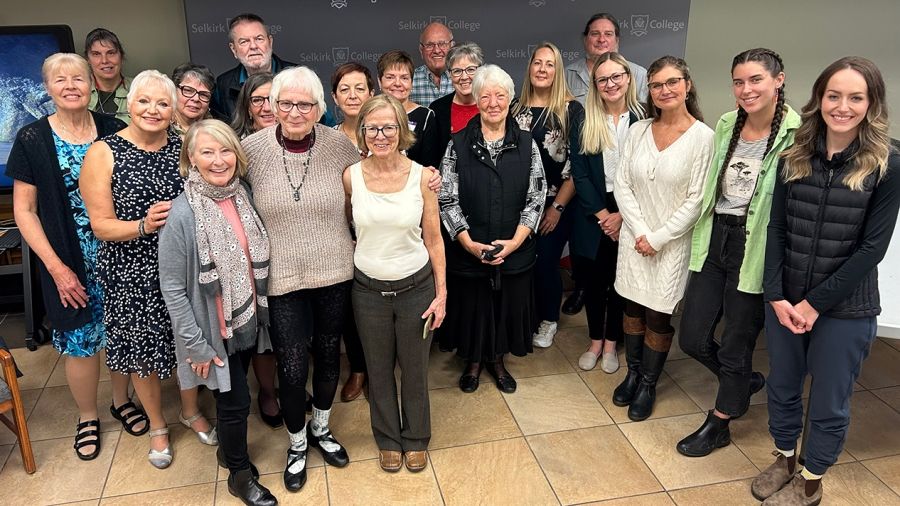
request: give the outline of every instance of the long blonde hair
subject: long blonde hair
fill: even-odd
[[[530,79],[530,70],[537,51],[544,48],[548,49],[553,53],[555,70],[553,82],[551,86],[549,102],[543,119],[548,129],[552,130],[556,129],[566,134],[568,123],[567,112],[568,102],[575,98],[570,92],[565,81],[565,70],[561,52],[553,43],[545,41],[537,45],[531,54],[522,87],[519,99],[512,112],[512,116],[516,116],[529,107],[533,99],[535,91]]]
[[[627,60],[616,52],[607,52],[598,57],[591,69],[588,94],[585,103],[585,117],[581,133],[581,154],[597,154],[608,148],[616,148],[616,138],[610,130],[607,120],[607,110],[594,81],[594,77],[599,66],[608,61],[612,61],[622,66],[625,72],[629,77],[629,82],[625,94],[626,104],[629,111],[640,119],[644,117],[645,111],[638,101],[635,81],[631,73]]]
[[[883,178],[888,168],[888,158],[892,149],[889,134],[888,114],[885,95],[885,84],[881,73],[874,63],[863,57],[850,56],[839,59],[827,67],[818,77],[814,83],[810,99],[803,108],[801,113],[802,123],[796,132],[794,145],[782,154],[785,159],[783,174],[785,181],[796,181],[812,174],[811,158],[815,155],[817,138],[825,131],[826,127],[821,111],[821,100],[825,93],[828,82],[833,75],[844,69],[851,69],[862,75],[866,82],[869,105],[865,118],[859,125],[857,135],[860,147],[849,160],[849,170],[842,181],[854,191],[862,190],[865,179],[870,175],[877,172],[878,181]]]

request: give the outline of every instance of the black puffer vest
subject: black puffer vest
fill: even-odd
[[[459,184],[459,203],[469,226],[468,233],[473,241],[488,244],[497,239],[510,239],[514,236],[520,220],[520,214],[526,202],[530,178],[532,138],[530,132],[521,130],[511,116],[507,117],[505,138],[496,165],[492,161],[482,136],[480,116],[475,116],[464,129],[451,136],[457,155],[456,167]],[[489,277],[494,269],[480,262],[475,256],[465,251],[456,240],[446,247],[448,271],[457,275],[475,277]],[[535,261],[536,247],[533,236],[529,236],[515,252],[506,258],[500,266],[501,272],[511,274],[522,272],[532,267]]]
[[[865,178],[862,191],[853,191],[843,182],[848,170],[848,161],[858,148],[856,141],[843,152],[835,154],[830,161],[826,159],[824,144],[820,139],[818,153],[812,159],[812,175],[790,183],[787,190],[786,209],[787,224],[783,278],[784,297],[793,305],[802,301],[807,293],[837,271],[858,247],[865,227],[868,204],[877,183],[876,173]],[[878,315],[881,311],[879,298],[877,269],[872,269],[845,299],[827,311],[828,316],[839,318],[858,318]]]

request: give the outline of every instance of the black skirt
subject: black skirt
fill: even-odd
[[[499,355],[510,353],[516,356],[524,356],[533,351],[532,333],[537,324],[534,297],[533,271],[529,269],[521,273],[500,275],[500,290],[494,290],[490,278],[480,278],[458,276],[448,273],[447,280],[447,316],[436,335],[441,351],[455,351],[459,357],[471,362],[492,361]]]

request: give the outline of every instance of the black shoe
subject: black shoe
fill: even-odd
[[[99,455],[100,449],[100,423],[99,419],[89,420],[81,423],[80,418],[76,428],[75,442],[73,446],[76,454],[80,460],[89,461],[94,459]],[[88,453],[83,453],[78,450],[86,447],[92,447],[92,451]]]
[[[630,420],[635,421],[642,421],[648,418],[652,413],[655,402],[656,395],[655,388],[655,383],[651,384],[646,383],[642,380],[639,384],[637,391],[629,407],[627,414]]]
[[[710,454],[713,450],[727,446],[731,443],[729,424],[730,420],[717,417],[711,409],[706,419],[702,426],[693,433],[681,440],[676,446],[677,451],[681,454],[690,457],[702,457]]]
[[[645,334],[644,345],[642,352],[641,371],[641,380],[633,399],[629,405],[628,416],[632,421],[641,421],[647,419],[652,413],[656,396],[656,386],[663,369],[668,353],[655,350],[647,345],[648,338],[664,347],[668,348],[668,345],[659,343],[670,342],[674,332],[663,334],[652,333],[648,328]]]
[[[291,465],[300,460],[306,461],[307,455],[307,450],[294,450],[289,447],[287,454],[288,455],[287,462],[283,475],[283,481],[287,490],[291,492],[297,492],[304,486],[307,480],[307,474],[305,462],[302,470],[297,473],[290,472]]]
[[[755,371],[751,373],[750,383],[749,381],[750,389],[750,394],[751,396],[759,391],[766,386],[766,380],[762,373]]]
[[[216,453],[217,462],[218,466],[224,469],[228,469],[224,459],[224,455],[220,444],[217,448]],[[253,478],[259,480],[259,472],[256,466],[250,461],[250,468]]]
[[[246,505],[251,506],[273,506],[277,505],[277,500],[266,487],[260,484],[252,474],[250,469],[246,469],[230,473],[227,481],[229,494],[238,498]]]
[[[465,370],[459,380],[459,387],[462,392],[467,393],[471,393],[477,390],[479,386],[479,378],[482,371],[482,366],[480,365],[474,374],[469,371],[469,365]]]
[[[279,428],[283,426],[283,416],[281,411],[279,410],[277,414],[273,415],[269,415],[264,412],[260,396],[257,400],[258,406],[258,410],[260,417],[264,423],[268,426],[273,429]]]
[[[631,403],[637,391],[640,380],[641,363],[643,350],[643,334],[625,334],[624,338],[625,343],[627,371],[625,379],[615,389],[613,395],[613,401],[614,405],[622,407],[627,406]]]
[[[564,314],[570,315],[574,315],[580,312],[584,305],[584,289],[575,289],[566,299],[563,304],[561,309]]]
[[[317,449],[321,454],[326,463],[336,467],[346,467],[349,463],[349,458],[345,449],[334,437],[329,430],[320,436],[315,436],[312,431],[310,424],[307,424],[307,440],[310,446]],[[337,450],[330,452],[321,447],[322,442],[332,443],[338,446]]]
[[[517,388],[516,380],[510,375],[508,371],[504,370],[502,374],[498,375],[496,369],[490,365],[487,370],[495,380],[495,384],[500,391],[510,394],[515,392]]]

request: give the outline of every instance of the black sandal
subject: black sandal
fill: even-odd
[[[149,421],[145,413],[130,400],[117,408],[111,404],[110,411],[113,417],[122,423],[123,429],[130,434],[134,436],[140,436],[148,432],[149,428]],[[135,431],[134,427],[144,421],[144,428]]]
[[[99,419],[96,419],[83,422],[79,420],[76,430],[74,449],[79,459],[86,461],[92,460],[96,458],[100,451],[100,424]],[[87,454],[80,452],[79,449],[93,445],[94,450]],[[81,431],[87,428],[92,428],[91,430]],[[93,437],[93,439],[88,440],[86,439]]]

